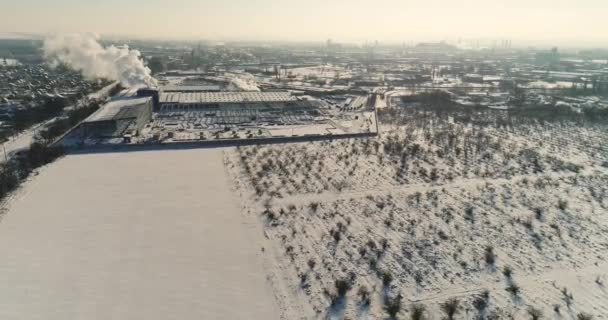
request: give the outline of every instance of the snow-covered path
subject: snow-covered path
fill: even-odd
[[[38,130],[42,129],[48,124],[56,120],[54,118],[35,125],[29,128],[17,135],[13,137],[11,137],[4,143],[3,148],[4,148],[3,152],[6,152],[7,157],[9,158],[15,153],[29,148],[30,145],[34,142],[34,138],[38,132]],[[5,161],[4,153],[0,158],[0,163],[6,162]]]
[[[25,184],[23,188],[9,203],[0,225],[0,319],[261,319],[279,319],[279,313],[271,287],[265,277],[261,248],[263,235],[258,224],[241,214],[238,199],[230,189],[223,167],[221,150],[156,151],[133,153],[70,155],[43,169],[41,174]]]

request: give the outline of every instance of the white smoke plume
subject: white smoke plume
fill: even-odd
[[[54,64],[64,63],[77,70],[81,71],[85,77],[90,79],[105,78],[112,80],[120,81],[123,85],[130,87],[156,86],[157,82],[151,75],[150,69],[145,66],[142,59],[141,54],[138,50],[132,50],[126,45],[117,47],[112,45],[107,47],[102,46],[98,41],[99,37],[92,34],[70,34],[50,37],[45,39],[43,48],[45,57],[49,63]]]
[[[226,77],[231,78],[228,86],[228,90],[233,91],[240,91],[257,92],[261,92],[254,77],[250,74],[228,74],[227,72]]]

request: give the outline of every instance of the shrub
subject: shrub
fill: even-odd
[[[392,225],[392,221],[387,218],[384,221],[385,226],[388,228],[390,228]]]
[[[372,271],[376,271],[377,269],[377,260],[374,258],[370,258],[369,262],[370,268]]]
[[[333,230],[330,230],[330,234],[333,238],[336,243],[338,243],[341,239],[341,232],[338,228],[338,230],[331,229]]]
[[[343,279],[339,279],[335,281],[336,292],[339,298],[340,297],[344,297],[346,294],[351,288],[351,283],[347,280]]]
[[[358,295],[360,299],[360,303],[365,306],[368,306],[370,303],[370,293],[367,287],[365,286],[361,286],[358,291],[357,294]]]
[[[316,261],[312,258],[310,258],[307,263],[310,269],[314,269],[315,265],[316,265]]]
[[[465,209],[465,220],[469,221],[469,222],[473,223],[475,222],[474,211],[473,207],[469,207]]]
[[[311,211],[316,213],[319,207],[319,203],[317,202],[311,202],[309,205],[309,209],[310,207]]]
[[[505,290],[512,294],[511,295],[515,297],[519,294],[521,290],[519,286],[517,284],[513,283],[506,288],[507,289]]]
[[[510,279],[512,277],[513,271],[511,267],[507,265],[503,269],[503,274],[505,277]]]
[[[411,309],[411,317],[410,315],[411,320],[421,320],[425,319],[426,308],[424,305],[418,304],[413,304],[410,309]]]
[[[490,295],[489,291],[485,290],[482,294],[478,296],[474,299],[472,304],[478,312],[482,312],[488,308]]]
[[[574,300],[573,295],[572,293],[569,293],[567,288],[563,288],[561,291],[563,296],[564,301],[565,301],[567,306],[570,307],[572,303],[572,300]]]
[[[387,250],[385,249],[387,249],[389,245],[387,239],[384,239],[384,238],[380,240],[380,244],[382,251],[383,252]]]
[[[292,254],[294,250],[294,247],[290,245],[286,246],[286,253],[288,254]]]
[[[532,320],[537,320],[541,319],[543,315],[542,311],[538,309],[531,306],[529,307],[528,307],[527,311],[530,316]]]
[[[448,320],[453,320],[455,315],[458,311],[460,303],[460,301],[456,298],[452,298],[441,304],[441,309],[446,315]]]
[[[364,257],[366,255],[367,251],[367,250],[364,246],[360,246],[362,247],[359,247],[358,251],[361,257]]]
[[[485,260],[487,264],[492,266],[495,264],[496,258],[495,254],[493,250],[494,248],[491,246],[487,246],[485,252]]]
[[[593,316],[587,313],[582,312],[577,315],[577,320],[592,320],[593,318]]]
[[[558,314],[561,314],[561,306],[559,304],[555,304],[553,307],[554,312]]]
[[[391,273],[388,271],[383,271],[381,277],[382,275],[382,282],[384,286],[388,286],[393,281],[393,277]]]
[[[372,240],[368,240],[367,244],[370,249],[372,250],[376,249],[376,243]]]
[[[522,225],[526,227],[528,230],[532,231],[534,227],[532,220],[528,218],[529,219],[527,219],[523,221],[522,220]]]
[[[394,319],[399,312],[401,311],[402,305],[402,296],[403,295],[399,294],[395,297],[390,298],[392,297],[387,296],[384,301],[384,310],[388,313],[390,317]]]

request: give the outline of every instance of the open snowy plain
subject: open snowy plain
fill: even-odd
[[[221,150],[184,150],[78,155],[69,155],[42,169],[39,175],[32,178],[6,204],[0,227],[0,319],[258,319],[278,319],[281,315],[272,289],[268,284],[261,251],[263,235],[256,220],[247,219],[241,214],[238,196],[231,191],[224,173]]]

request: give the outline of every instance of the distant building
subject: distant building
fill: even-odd
[[[416,53],[431,54],[439,53],[452,52],[457,50],[457,47],[446,43],[442,41],[443,42],[433,43],[420,43],[413,48],[413,49]]]
[[[219,125],[223,126],[259,123],[273,124],[298,123],[310,122],[317,113],[318,106],[308,101],[299,99],[288,92],[181,92],[177,93],[169,92],[161,92],[160,99],[160,107],[157,118],[169,121],[175,117],[181,117],[185,115],[204,118],[205,125]]]
[[[467,74],[462,77],[463,82],[464,81],[467,82],[476,83],[480,83],[484,82],[484,77],[483,75],[475,74]]]
[[[165,86],[160,89],[164,92],[220,92],[221,90],[221,86],[217,85],[188,85],[184,86]]]
[[[261,104],[275,102],[294,102],[298,100],[288,92],[161,92],[160,97],[160,107],[165,110],[170,109],[179,109],[183,107],[216,107],[222,104],[237,104],[246,106],[248,105]]]
[[[591,80],[594,76],[598,76],[600,73],[592,71],[591,73],[585,72],[560,72],[541,70],[533,70],[532,73],[535,76],[542,79],[558,81],[570,81],[579,82],[585,80],[583,79]]]
[[[560,54],[558,50],[558,48],[552,48],[551,50],[545,51],[541,51],[536,53],[536,62],[539,63],[555,64],[559,63],[560,59]]]

